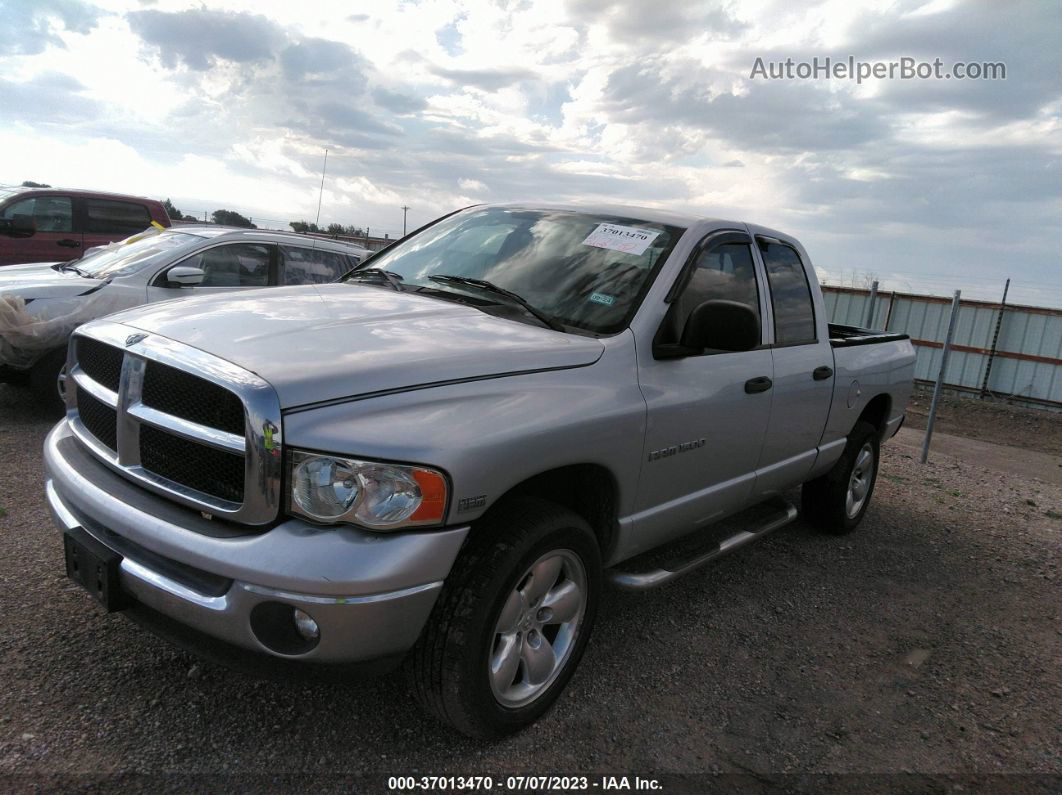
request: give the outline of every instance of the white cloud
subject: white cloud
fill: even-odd
[[[476,194],[482,194],[487,192],[488,190],[487,186],[482,181],[471,179],[462,178],[458,180],[458,186],[461,190]]]
[[[1035,2],[1010,3],[1004,25],[994,4],[983,0],[832,0],[630,4],[603,0],[508,4],[479,0],[386,4],[364,0],[322,0],[311,5],[259,0],[218,0],[207,7],[188,0],[162,0],[148,5],[102,0],[76,8],[41,0],[0,36],[1,183],[26,179],[171,197],[191,210],[227,207],[277,221],[316,216],[322,149],[330,149],[321,220],[400,232],[402,204],[409,204],[411,227],[464,204],[491,199],[599,199],[755,220],[787,229],[805,238],[819,266],[830,271],[914,272],[932,258],[935,274],[958,268],[973,281],[997,278],[1000,253],[985,230],[1007,217],[1022,245],[1021,262],[1008,265],[1028,284],[1054,279],[1062,226],[1059,156],[1062,152],[1062,86],[1058,84],[1060,6]],[[1009,62],[1007,82],[832,81],[776,83],[748,80],[753,59],[849,55],[870,59],[898,55]]]

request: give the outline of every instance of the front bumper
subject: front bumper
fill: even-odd
[[[378,535],[353,528],[325,529],[290,518],[263,532],[251,534],[243,528],[213,521],[135,486],[86,452],[63,420],[45,441],[46,491],[50,512],[61,530],[79,527],[123,556],[120,569],[121,588],[138,603],[201,634],[243,649],[285,659],[330,664],[362,662],[404,654],[416,641],[469,528]],[[264,602],[276,602],[306,611],[317,623],[321,632],[316,647],[298,654],[281,653],[262,642],[251,623],[251,610]]]

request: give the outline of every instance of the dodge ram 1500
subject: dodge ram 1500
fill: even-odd
[[[473,737],[516,731],[541,715],[564,689],[586,647],[605,583],[634,590],[657,586],[783,526],[798,513],[831,534],[852,531],[869,509],[880,445],[899,429],[911,389],[914,355],[906,336],[829,325],[810,258],[795,238],[757,225],[634,208],[521,205],[476,206],[443,217],[367,260],[338,282],[142,306],[79,327],[68,349],[67,414],[46,439],[46,497],[63,537],[67,572],[110,610],[122,610],[161,634],[208,652],[292,667],[370,665],[384,667],[404,661],[413,691],[429,712]]]

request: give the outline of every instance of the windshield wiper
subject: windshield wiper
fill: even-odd
[[[347,279],[370,276],[379,281],[385,282],[393,289],[400,292],[405,290],[402,282],[403,278],[401,275],[378,268],[366,268],[353,271],[347,275]]]
[[[521,296],[515,293],[498,286],[488,281],[469,277],[445,274],[435,274],[427,278],[445,284],[452,284],[473,287],[506,299],[511,303],[518,305],[549,328],[558,331],[565,331],[564,326],[531,304]]]

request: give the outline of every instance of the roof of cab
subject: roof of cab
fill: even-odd
[[[511,203],[479,205],[485,207],[537,210],[557,210],[569,212],[578,212],[608,215],[687,228],[707,222],[734,223],[723,219],[685,213],[669,209],[653,208],[635,205],[582,203],[516,202]]]
[[[88,197],[122,199],[135,199],[161,205],[159,200],[141,196],[134,194],[82,189],[71,189],[54,187],[2,186],[2,191],[5,196],[12,196],[17,194],[34,193],[72,195]]]
[[[287,241],[294,243],[332,246],[347,249],[368,250],[353,242],[299,234],[293,231],[245,228],[207,224],[181,224],[168,228],[167,232],[193,235],[204,238],[217,238],[221,237],[254,240]]]

